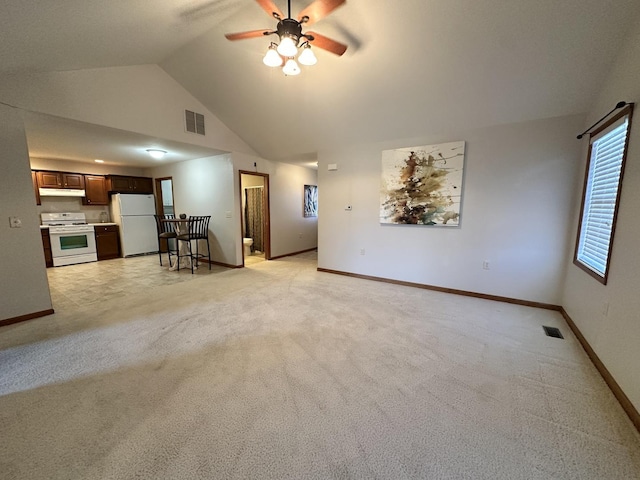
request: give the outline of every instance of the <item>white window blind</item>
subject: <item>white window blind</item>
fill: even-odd
[[[628,126],[628,116],[625,116],[600,135],[592,139],[591,154],[582,215],[582,219],[576,255],[576,259],[598,275],[604,278],[607,270],[612,236],[618,191],[620,184]]]

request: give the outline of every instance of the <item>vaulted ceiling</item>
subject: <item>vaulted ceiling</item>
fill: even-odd
[[[304,68],[298,77],[285,77],[279,69],[266,68],[261,61],[271,38],[262,38],[230,42],[223,35],[228,32],[274,28],[276,23],[252,0],[131,0],[125,1],[79,0],[38,1],[4,0],[0,22],[0,73],[54,71],[140,64],[158,64],[264,158],[293,162],[311,158],[319,151],[355,143],[416,137],[490,125],[587,112],[629,30],[640,18],[640,3],[636,0],[404,0],[393,2],[378,0],[351,0],[310,29],[349,45],[342,58],[317,49],[318,65]],[[312,0],[292,0],[293,16]],[[285,12],[286,1],[274,0]],[[38,146],[46,155],[46,146],[41,141]],[[39,136],[36,127],[28,135]]]

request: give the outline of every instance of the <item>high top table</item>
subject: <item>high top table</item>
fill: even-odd
[[[180,265],[177,260],[169,269],[169,271],[176,271],[179,267],[184,268],[191,269],[191,258],[189,248],[186,242],[181,242],[176,239],[177,244],[180,254],[179,261]],[[174,224],[177,235],[188,234],[188,218],[183,213],[180,218],[170,219],[160,219],[161,222]],[[194,270],[197,269],[198,264],[197,263],[193,265]]]

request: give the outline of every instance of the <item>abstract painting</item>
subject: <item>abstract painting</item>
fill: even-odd
[[[380,223],[440,226],[459,226],[464,162],[465,141],[388,150],[382,151],[382,175],[380,217]]]
[[[316,185],[304,185],[304,217],[317,217],[318,207],[318,191]]]

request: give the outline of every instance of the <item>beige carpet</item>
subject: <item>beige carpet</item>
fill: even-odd
[[[350,478],[407,479],[640,479],[640,438],[558,314],[554,312],[367,281],[316,272],[315,254],[310,253],[151,289],[82,308],[67,306],[54,316],[0,329],[0,479],[263,479]],[[567,340],[545,337],[541,325],[559,326]]]

